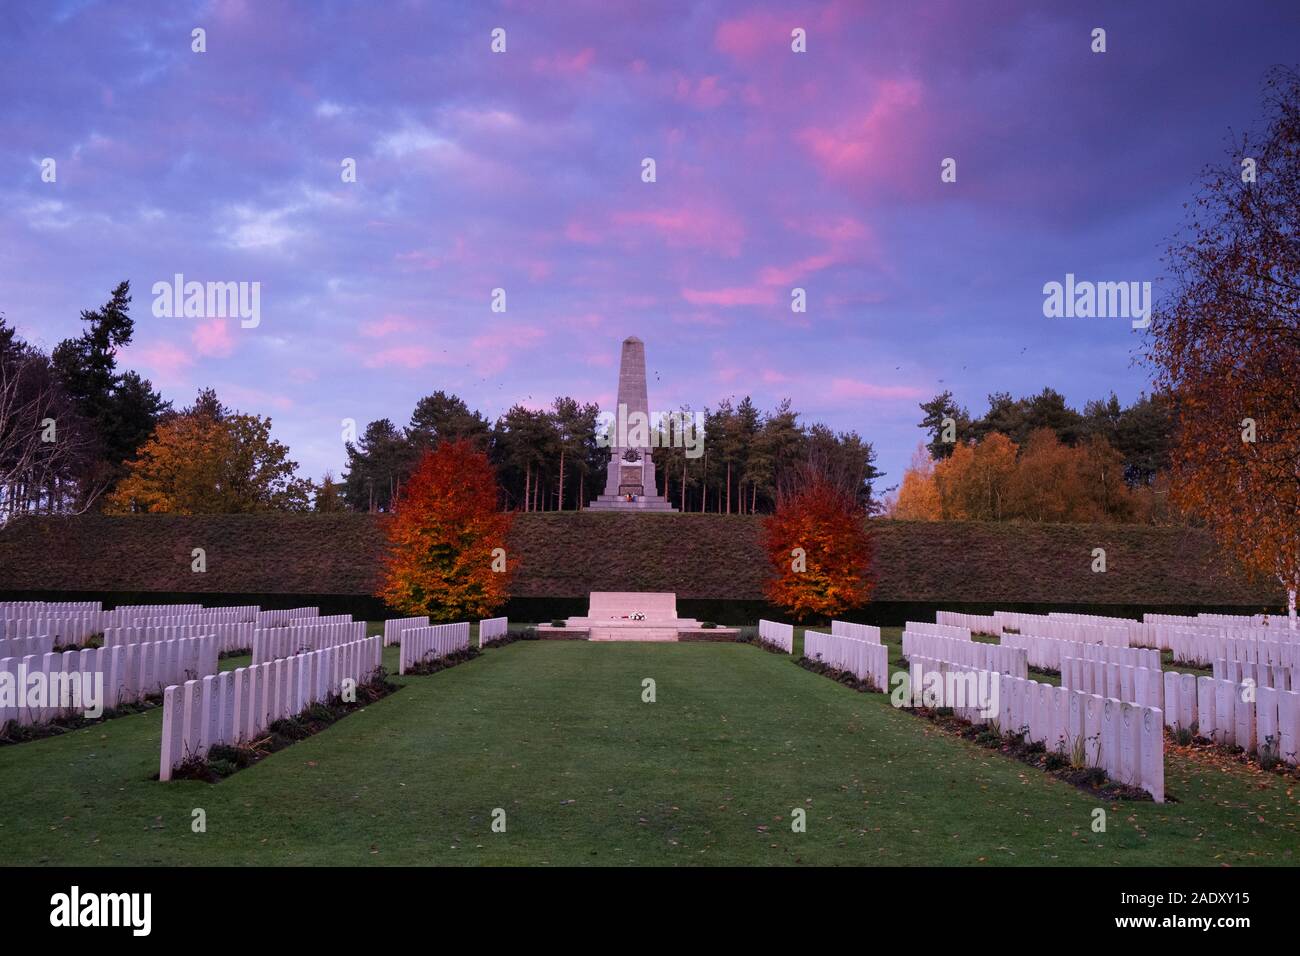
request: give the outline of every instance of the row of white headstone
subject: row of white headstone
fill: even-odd
[[[25,637],[0,638],[0,658],[11,657],[20,657],[51,652],[55,644],[55,638],[50,634]]]
[[[1112,780],[1149,791],[1156,802],[1164,802],[1164,751],[1163,718],[1160,708],[1144,707],[1093,694],[988,671],[982,672],[945,662],[908,657],[912,690],[926,687],[926,672],[938,671],[941,687],[947,674],[958,687],[964,681],[989,688],[988,697],[981,702],[941,701],[941,706],[954,706],[954,712],[978,725],[990,721],[994,703],[1000,732],[1024,733],[1030,741],[1042,743],[1047,750],[1058,752],[1087,766],[1102,768]]]
[[[998,636],[1001,632],[1001,625],[993,615],[980,615],[946,611],[937,611],[936,616],[936,623],[945,625],[961,627],[972,633],[994,636]]]
[[[1195,617],[1157,614],[1145,614],[1143,624],[1151,630],[1150,645],[1173,652],[1176,661],[1205,666],[1218,657],[1234,657],[1225,648],[1223,641],[1246,642],[1252,647],[1236,651],[1242,659],[1282,662],[1295,659],[1296,647],[1300,645],[1300,630],[1292,629],[1286,617],[1246,616],[1203,614]]]
[[[165,688],[159,779],[170,780],[174,770],[188,759],[207,756],[211,747],[221,744],[236,746],[254,741],[277,720],[298,715],[314,703],[323,703],[344,694],[346,681],[357,687],[369,681],[381,666],[382,640],[378,636],[225,672]]]
[[[407,670],[425,661],[432,660],[465,650],[469,648],[470,626],[468,622],[451,623],[403,629],[400,636],[399,674],[405,674]]]
[[[163,692],[167,685],[216,673],[218,669],[216,640],[210,636],[189,639],[80,650],[0,659],[0,670],[10,675],[19,696],[12,702],[0,701],[0,727],[12,719],[24,726],[84,712],[84,707],[68,699],[58,700],[58,687],[71,688],[72,677],[83,688],[87,680],[102,680],[102,707],[109,709]],[[44,675],[36,680],[46,688],[46,706],[33,707],[28,699],[35,673]]]
[[[232,653],[236,651],[247,651],[252,647],[255,623],[218,623],[178,625],[150,623],[108,628],[103,632],[105,646],[145,643],[208,635],[217,638],[219,653]]]
[[[428,616],[417,616],[413,617],[387,619],[384,624],[383,646],[390,646],[400,643],[400,635],[402,631],[410,628],[431,626]]]
[[[109,626],[123,627],[149,625],[158,626],[186,626],[212,624],[239,624],[256,625],[256,616],[261,610],[257,608],[209,608],[204,610],[172,614],[137,614],[129,617],[128,621]]]
[[[5,620],[21,617],[28,617],[40,612],[47,611],[89,612],[102,610],[102,602],[58,602],[36,601],[0,601],[0,620]]]
[[[879,642],[878,635],[874,641],[857,637],[806,630],[804,636],[804,657],[814,660],[819,660],[837,669],[851,673],[858,679],[868,681],[876,691],[887,692],[889,687],[888,648]]]
[[[1022,648],[1027,651],[1029,666],[1042,670],[1060,671],[1062,658],[1072,657],[1160,669],[1159,651],[1147,648],[1117,647],[1094,643],[1062,640],[1049,637],[1010,633],[1001,635],[1000,643],[1005,646]]]
[[[972,633],[970,629],[963,626],[941,623],[917,622],[907,621],[904,628],[905,632],[930,635],[949,639],[969,642],[972,638]]]
[[[222,652],[248,648],[252,628],[282,626],[294,620],[311,617],[323,623],[352,620],[349,615],[335,615],[321,620],[318,608],[310,607],[262,612],[258,606],[205,608],[196,604],[166,605],[124,605],[105,611],[98,602],[0,602],[0,641],[36,637],[49,639],[50,645],[81,644],[94,635],[104,634],[106,644],[126,644],[180,637],[183,632],[158,629],[204,627],[200,633],[214,633],[223,638],[230,634],[230,640],[222,642]],[[195,631],[187,631],[183,636],[194,636]]]
[[[1124,702],[1163,709],[1163,671],[1159,668],[1140,667],[1095,660],[1066,657],[1061,660],[1061,686],[1119,700]]]
[[[1109,646],[1124,647],[1130,646],[1129,629],[1125,624],[1106,625],[1025,613],[996,611],[994,615],[999,621],[1003,631],[1013,629],[1022,634],[1079,642],[1105,644]]]
[[[1159,613],[1145,613],[1143,617],[1143,622],[1170,625],[1217,626],[1254,628],[1270,628],[1282,631],[1289,630],[1289,622],[1285,616],[1260,614],[1252,615],[1235,615],[1215,613],[1200,613],[1196,615],[1175,615]]]
[[[498,617],[493,618],[480,620],[478,634],[479,646],[483,647],[489,644],[500,640],[508,634],[508,617]]]
[[[1300,693],[1255,684],[1166,671],[1164,677],[1165,715],[1167,726],[1191,730],[1194,724],[1197,735],[1228,746],[1237,746],[1248,752],[1257,752],[1261,745],[1266,745],[1286,762],[1296,765],[1300,748]]]
[[[1300,690],[1300,668],[1292,667],[1276,664],[1220,659],[1216,659],[1212,664],[1212,676],[1216,679],[1223,679],[1239,683],[1251,681],[1260,686],[1266,686],[1281,690]]]
[[[319,618],[319,607],[310,606],[287,609],[279,609],[260,611],[257,615],[255,622],[258,628],[285,626],[297,619],[308,618]]]
[[[913,631],[910,622],[902,637],[902,648],[904,656],[910,660],[912,656],[943,661],[951,664],[985,670],[991,670],[1023,678],[1028,676],[1027,653],[1022,649],[993,644],[952,638]]]
[[[1274,640],[1263,637],[1232,637],[1216,627],[1195,628],[1163,625],[1156,625],[1160,645],[1172,651],[1175,661],[1200,666],[1207,666],[1218,658],[1293,666],[1300,665],[1300,643],[1287,640]]]
[[[336,622],[321,624],[307,623],[305,618],[286,626],[254,630],[252,634],[252,664],[260,664],[277,659],[359,641],[366,637],[367,624],[363,621]]]
[[[50,636],[56,644],[80,644],[90,637],[105,630],[103,622],[107,612],[79,611],[75,612],[43,612],[29,616],[15,617],[0,621],[0,638],[12,639],[17,637]]]
[[[937,611],[936,622],[967,627],[974,633],[1000,636],[1008,630],[1058,639],[1065,639],[1093,643],[1110,643],[1116,646],[1143,647],[1158,647],[1151,625],[1131,619],[1063,612],[1051,612],[1045,615],[997,610],[988,616],[946,611]],[[1071,632],[1068,627],[1072,624],[1085,626],[1086,630]],[[1115,631],[1125,631],[1128,640],[1120,640]],[[1104,628],[1100,633],[1091,629]]]
[[[759,636],[762,641],[775,646],[789,653],[793,653],[793,641],[794,627],[789,624],[759,619]]]
[[[845,637],[874,644],[882,644],[881,635],[879,627],[863,624],[838,620],[832,620],[830,633],[835,636]]]

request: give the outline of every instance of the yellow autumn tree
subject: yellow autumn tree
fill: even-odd
[[[1278,66],[1267,74],[1265,122],[1233,144],[1221,162],[1207,168],[1183,231],[1167,251],[1169,293],[1151,317],[1147,361],[1155,371],[1156,385],[1172,398],[1178,428],[1172,456],[1171,496],[1182,508],[1202,519],[1247,569],[1274,577],[1286,591],[1290,626],[1297,628],[1297,594],[1300,590],[1300,403],[1300,241],[1300,70]],[[1251,175],[1243,174],[1247,156]]]
[[[890,510],[890,517],[905,520],[939,520],[942,516],[941,502],[934,479],[935,464],[926,446],[921,442],[915,451]]]
[[[276,510],[306,510],[311,482],[295,477],[297,464],[288,458],[288,448],[270,437],[271,419],[238,413],[222,406],[211,389],[201,392],[194,406],[161,422],[133,460],[126,463],[128,473],[105,502],[109,513],[141,512],[186,514],[243,513]]]

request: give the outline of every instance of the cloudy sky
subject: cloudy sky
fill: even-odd
[[[1261,77],[1270,64],[1300,61],[1300,3],[1286,2],[999,3],[923,2],[507,3],[7,0],[0,11],[0,309],[25,337],[49,347],[78,330],[80,309],[98,307],[120,279],[132,281],[137,339],[122,357],[179,405],[210,384],[230,405],[268,415],[308,476],[342,466],[341,419],[408,418],[416,398],[441,387],[494,417],[516,402],[539,407],[560,394],[611,404],[620,339],[635,333],[647,342],[652,408],[702,405],[749,394],[764,408],[788,396],[805,416],[873,440],[894,484],[919,437],[917,403],[948,387],[976,413],[994,389],[1025,395],[1051,384],[1076,403],[1114,391],[1127,402],[1147,381],[1134,360],[1142,340],[1125,319],[1045,319],[1042,286],[1069,273],[1091,280],[1159,280],[1161,247],[1177,227],[1199,168],[1223,156],[1229,131],[1258,121]],[[237,319],[154,317],[152,285],[180,273],[188,280],[261,283],[260,324],[245,329]],[[806,289],[807,313],[790,311],[794,287]],[[490,311],[492,289],[506,289],[506,313]],[[941,162],[956,159],[957,182],[940,182]],[[792,29],[806,30],[807,53],[791,51]],[[1091,52],[1093,28],[1106,29],[1106,53]],[[505,29],[506,53],[491,52],[492,29]],[[206,30],[206,53],[191,51],[194,28]],[[657,182],[642,182],[644,158],[655,159]],[[356,183],[343,182],[342,162],[355,159]],[[45,159],[55,159],[56,181],[42,179]]]

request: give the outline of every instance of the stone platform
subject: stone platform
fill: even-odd
[[[738,628],[702,628],[698,620],[677,617],[675,592],[591,592],[587,616],[569,617],[561,629],[544,624],[538,626],[539,637],[546,637],[548,632],[567,633],[586,631],[590,641],[626,641],[677,642],[687,635],[687,639],[700,639],[700,634],[707,634],[709,640],[734,640],[739,634]]]
[[[665,497],[657,495],[649,496],[638,496],[635,500],[630,502],[621,497],[602,494],[587,505],[587,510],[598,511],[617,511],[622,512],[631,511],[675,513],[679,510],[669,503]]]

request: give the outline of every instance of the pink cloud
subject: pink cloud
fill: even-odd
[[[189,352],[169,342],[158,342],[153,344],[130,349],[131,363],[138,364],[148,371],[150,376],[159,383],[175,383],[184,381],[183,372],[194,364],[194,358]]]
[[[586,73],[594,61],[594,48],[587,48],[572,54],[558,54],[548,57],[537,57],[531,62],[535,71],[542,74],[568,76],[580,75]]]
[[[591,224],[573,220],[566,224],[564,232],[565,238],[572,242],[588,244],[598,243],[601,239],[601,233]]]
[[[715,47],[721,52],[738,59],[746,59],[782,48],[788,52],[793,27],[801,25],[792,18],[765,11],[758,11],[723,22],[716,29],[714,41]]]
[[[651,227],[669,246],[687,248],[704,248],[732,257],[737,256],[745,236],[745,227],[738,217],[720,209],[697,205],[688,205],[672,209],[649,208],[616,212],[612,218],[615,225],[623,227]]]
[[[775,300],[775,294],[772,289],[760,287],[732,287],[707,290],[684,288],[681,296],[694,305],[712,305],[729,307],[751,305],[771,305]]]
[[[912,400],[926,397],[927,393],[922,389],[913,386],[893,385],[881,385],[848,378],[834,378],[831,383],[830,394],[835,399],[879,399]]]
[[[195,327],[191,335],[191,340],[198,354],[207,357],[227,357],[234,352],[234,341],[231,334],[228,319],[216,318],[210,321],[201,323]]]
[[[505,370],[516,353],[532,348],[548,334],[544,329],[534,326],[508,326],[502,325],[474,337],[470,342],[474,360],[472,366],[479,374],[488,375],[497,374]]]
[[[695,80],[680,74],[676,79],[674,94],[677,99],[699,109],[712,109],[722,105],[730,98],[728,92],[721,87],[717,76],[705,76]]]
[[[811,274],[843,261],[843,256],[835,253],[825,253],[818,255],[810,256],[784,267],[767,267],[760,272],[759,280],[766,285],[783,286],[793,283]]]
[[[359,333],[363,336],[369,338],[382,338],[398,332],[409,331],[415,328],[415,323],[405,316],[394,314],[384,315],[381,319],[362,322],[359,328]]]
[[[826,174],[835,178],[855,179],[878,172],[888,163],[897,160],[897,144],[911,141],[917,119],[917,109],[923,98],[922,87],[917,81],[906,79],[884,81],[877,89],[874,101],[866,113],[833,127],[808,127],[797,137]]]

